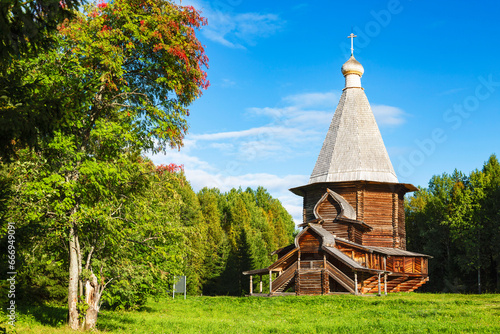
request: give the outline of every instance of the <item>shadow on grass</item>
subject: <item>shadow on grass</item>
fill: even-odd
[[[67,307],[62,306],[44,305],[36,305],[30,306],[24,305],[20,305],[18,309],[19,315],[26,316],[34,318],[37,323],[42,325],[56,328],[67,323],[68,311]],[[136,321],[130,318],[130,314],[124,313],[117,311],[104,311],[98,315],[97,327],[102,330],[109,330],[109,331],[126,329],[130,325],[134,324]],[[140,311],[151,312],[155,312],[155,310],[149,307],[143,307]]]
[[[39,305],[30,306],[24,305],[20,305],[18,309],[19,314],[33,317],[39,323],[46,326],[57,327],[67,322],[68,311],[66,307],[59,306]]]
[[[97,322],[97,327],[99,330],[108,331],[126,330],[131,325],[138,323],[138,320],[132,318],[130,313],[122,313],[118,311],[109,311],[107,312],[103,312],[99,314]]]
[[[148,306],[142,306],[137,310],[140,312],[154,313],[158,312],[158,310]]]

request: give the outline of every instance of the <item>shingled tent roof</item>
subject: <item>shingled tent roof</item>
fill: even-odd
[[[361,84],[360,78],[364,71],[360,63],[352,56],[342,67],[342,72],[345,77],[346,84],[342,94],[315,166],[310,178],[309,184],[321,182],[362,181],[369,181],[399,183],[393,168],[369,103]]]

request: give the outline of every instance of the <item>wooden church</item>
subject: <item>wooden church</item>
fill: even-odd
[[[299,225],[302,229],[297,235],[293,244],[275,251],[278,260],[267,268],[243,272],[250,277],[250,294],[254,296],[253,277],[260,277],[260,293],[262,293],[262,276],[269,279],[269,295],[276,295],[291,291],[298,295],[313,295],[337,293],[348,293],[357,294],[414,291],[428,281],[428,260],[430,256],[407,251],[406,246],[404,195],[418,189],[412,185],[399,183],[393,168],[360,80],[364,72],[363,66],[352,56],[343,64],[341,71],[345,78],[345,86],[315,166],[307,185],[290,189],[294,194],[303,197],[303,223]]]

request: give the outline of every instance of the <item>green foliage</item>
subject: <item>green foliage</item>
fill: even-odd
[[[30,52],[35,52],[42,48],[49,48],[53,45],[50,37],[52,32],[56,30],[58,24],[67,18],[72,17],[73,11],[77,9],[83,2],[78,0],[43,0],[21,1],[10,1],[2,0],[0,14],[0,25],[1,29],[0,40],[0,64],[4,64],[9,63],[10,59],[23,55]]]
[[[12,60],[4,70],[0,71],[0,130],[0,153],[5,157],[14,156],[16,150],[26,145],[40,149],[41,142],[51,141],[55,131],[77,136],[79,146],[89,145],[89,135],[96,122],[102,119],[113,122],[127,123],[129,135],[121,138],[129,144],[157,151],[169,146],[180,147],[187,128],[188,105],[201,95],[201,90],[209,86],[204,69],[209,62],[194,31],[206,22],[193,7],[182,7],[165,0],[158,1],[120,0],[109,3],[93,4],[85,7],[85,13],[75,13],[75,18],[62,24],[53,36],[53,48],[36,55],[30,54]]]
[[[207,223],[210,231],[208,243],[210,245],[205,262],[208,268],[214,268],[203,290],[204,294],[213,295],[242,295],[248,292],[248,276],[242,275],[242,271],[265,268],[275,260],[271,254],[274,250],[289,245],[293,240],[293,233],[295,226],[292,218],[286,211],[278,200],[272,198],[263,187],[259,187],[256,191],[249,189],[244,191],[234,189],[224,194],[215,189],[203,189],[198,193],[203,212],[213,220]]]
[[[431,281],[422,288],[434,291],[447,291],[451,292],[468,291],[500,291],[500,259],[498,249],[500,238],[499,192],[500,186],[500,165],[494,154],[484,165],[482,170],[475,170],[467,176],[456,170],[452,175],[434,176],[429,183],[429,189],[422,189],[409,198],[406,204],[406,214],[408,245],[409,250],[422,252],[434,256],[430,261],[430,271]]]

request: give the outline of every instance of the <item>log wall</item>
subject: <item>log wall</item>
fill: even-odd
[[[322,225],[322,227],[336,236],[342,238],[349,240],[350,240],[349,235],[349,228],[348,224],[345,224],[335,223],[331,221],[325,221]]]
[[[334,199],[330,196],[327,196],[326,200],[319,205],[318,208],[318,213],[321,218],[325,220],[333,221],[337,216],[340,213],[341,209],[338,203],[336,203]]]
[[[318,270],[312,271],[298,270],[297,275],[296,286],[297,294],[310,295],[319,295],[323,293],[324,280],[323,279],[323,270]]]
[[[400,240],[400,246],[399,248],[406,250],[406,237],[405,218],[404,199],[404,195],[406,195],[402,192],[398,192],[398,203],[399,209],[398,211],[399,229],[398,231]]]
[[[427,259],[423,257],[399,256],[388,256],[386,261],[387,265],[387,270],[395,273],[416,274],[421,274],[428,275],[426,267]]]
[[[300,236],[299,241],[299,247],[302,253],[318,253],[320,250],[320,242],[319,238],[320,237],[313,233],[312,234],[309,230]]]
[[[369,187],[373,189],[365,189],[364,200],[364,222],[373,228],[371,232],[366,232],[363,238],[363,244],[365,245],[385,247],[393,247],[393,193],[386,190],[381,187]]]
[[[349,204],[356,210],[357,216],[357,220],[361,220],[372,227],[372,231],[357,235],[353,234],[349,235],[348,231],[338,227],[338,231],[332,226],[329,227],[333,233],[340,237],[366,245],[406,249],[406,239],[404,209],[404,200],[405,188],[398,184],[376,183],[354,182],[330,183],[320,184],[308,188],[304,196],[304,222],[315,219],[313,211],[315,205],[321,198],[328,188],[344,197]],[[333,212],[335,206],[330,206],[329,210]],[[325,204],[325,212],[328,216],[329,214]]]

